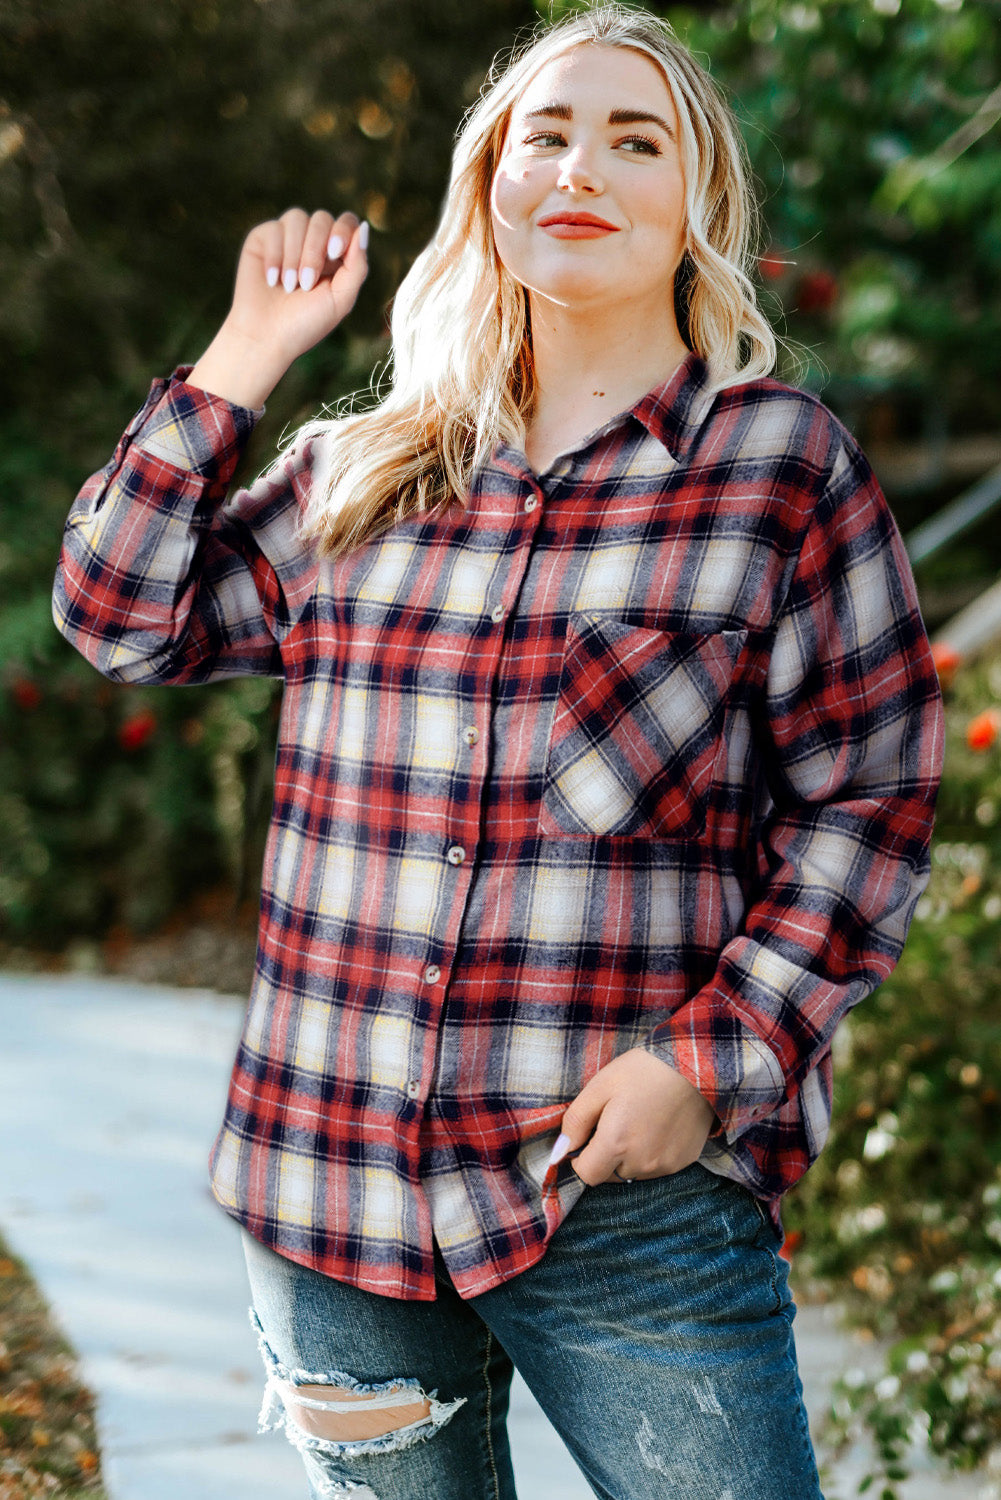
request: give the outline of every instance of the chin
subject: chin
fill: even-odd
[[[576,272],[556,277],[540,278],[522,283],[530,295],[544,302],[548,301],[560,306],[570,308],[580,305],[581,309],[605,306],[621,299],[621,288],[611,278],[582,272]]]

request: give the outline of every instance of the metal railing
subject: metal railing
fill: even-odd
[[[905,537],[905,544],[911,563],[915,567],[1001,505],[1001,465],[997,465],[974,485]],[[1001,579],[988,588],[936,632],[933,641],[951,648],[960,658],[968,658],[1001,638]]]
[[[918,527],[905,538],[905,545],[912,565],[916,566],[984,517],[1001,504],[1001,465],[997,465],[974,485]]]

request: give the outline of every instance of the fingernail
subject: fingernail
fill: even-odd
[[[276,287],[279,279],[280,271],[277,266],[269,266],[266,271],[266,279],[267,285],[271,288]]]
[[[295,290],[297,283],[297,271],[291,268],[285,271],[282,279],[284,288],[286,292],[290,293]]]
[[[360,224],[358,235],[360,244],[363,251],[367,250],[369,241],[369,225],[368,221],[364,221]]]
[[[308,267],[302,270],[299,276],[299,283],[302,289],[307,291],[311,290],[315,283],[316,279],[316,273],[312,268]]]
[[[342,237],[336,234],[332,234],[328,242],[327,251],[328,258],[332,260],[336,259],[342,255],[345,247]]]
[[[561,1132],[554,1145],[549,1161],[550,1166],[559,1162],[566,1155],[571,1143],[570,1138]]]

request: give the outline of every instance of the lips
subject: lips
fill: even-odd
[[[618,227],[592,214],[567,211],[561,211],[547,216],[537,221],[539,228],[562,227],[577,227],[616,232]]]

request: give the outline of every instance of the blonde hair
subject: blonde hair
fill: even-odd
[[[496,59],[477,101],[458,131],[446,201],[437,231],[399,286],[392,310],[391,388],[377,406],[308,424],[297,433],[292,447],[314,439],[312,485],[301,528],[327,556],[340,555],[410,515],[465,496],[474,471],[500,441],[522,447],[536,391],[524,289],[501,264],[492,234],[490,195],[512,108],[531,78],[550,61],[583,44],[622,46],[645,52],[661,67],[677,110],[686,194],[686,248],[675,279],[676,312],[682,337],[707,363],[714,389],[768,374],[775,362],[775,337],[757,305],[749,271],[756,244],[756,214],[743,145],[733,115],[715,83],[660,17],[617,3],[601,3],[535,33],[504,65]]]

